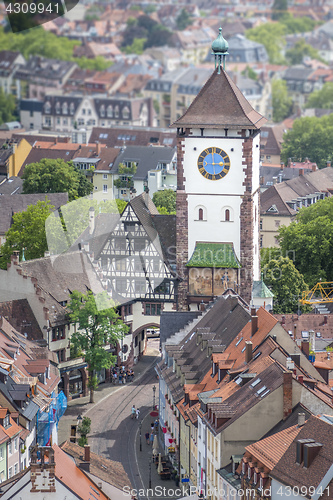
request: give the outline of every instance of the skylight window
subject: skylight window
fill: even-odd
[[[236,346],[238,346],[243,339],[243,337],[241,337],[237,342],[235,345]]]
[[[243,353],[245,351],[246,347],[245,345],[241,352]]]
[[[309,332],[307,331],[302,331],[301,334],[302,338],[309,338]]]
[[[268,394],[270,391],[270,389],[268,389],[262,394],[261,394],[260,398],[261,396],[261,398]]]
[[[255,380],[251,385],[252,388],[254,388],[257,384],[261,382],[261,379],[259,378]]]
[[[235,381],[236,384],[240,385],[242,381],[242,378],[240,377],[238,377]]]
[[[267,389],[267,388],[265,385],[259,389],[256,394],[259,396],[261,393]]]

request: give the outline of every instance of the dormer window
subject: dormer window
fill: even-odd
[[[250,481],[252,473],[251,467],[248,467],[248,471],[247,476]]]
[[[62,106],[62,113],[63,115],[67,115],[68,113],[68,105],[65,101]]]
[[[242,464],[242,474],[245,475],[246,471],[246,465],[244,461]]]
[[[57,102],[55,107],[56,113],[56,114],[60,114],[60,110],[61,106],[60,107],[60,102]]]
[[[3,427],[5,428],[9,427],[10,423],[10,419],[9,415],[6,415],[4,419],[3,420]]]
[[[257,477],[257,473],[255,472],[254,471],[253,483],[256,484],[258,479]]]

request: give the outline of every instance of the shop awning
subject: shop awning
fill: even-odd
[[[214,268],[233,268],[237,269],[242,267],[235,253],[234,248],[232,243],[219,243],[197,242],[193,253],[190,259],[186,265],[189,267]]]

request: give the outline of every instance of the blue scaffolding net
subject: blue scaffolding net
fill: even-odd
[[[67,399],[64,393],[61,391],[58,395],[53,392],[51,396],[52,398],[52,402],[49,406],[48,411],[43,411],[39,410],[37,414],[37,444],[40,446],[47,446],[51,444],[51,438],[54,426],[58,426],[59,421],[65,412],[67,407]]]

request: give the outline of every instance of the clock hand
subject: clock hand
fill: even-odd
[[[215,174],[215,167],[214,158],[214,154],[212,151],[212,160],[213,160],[212,164],[214,172],[214,176]]]

